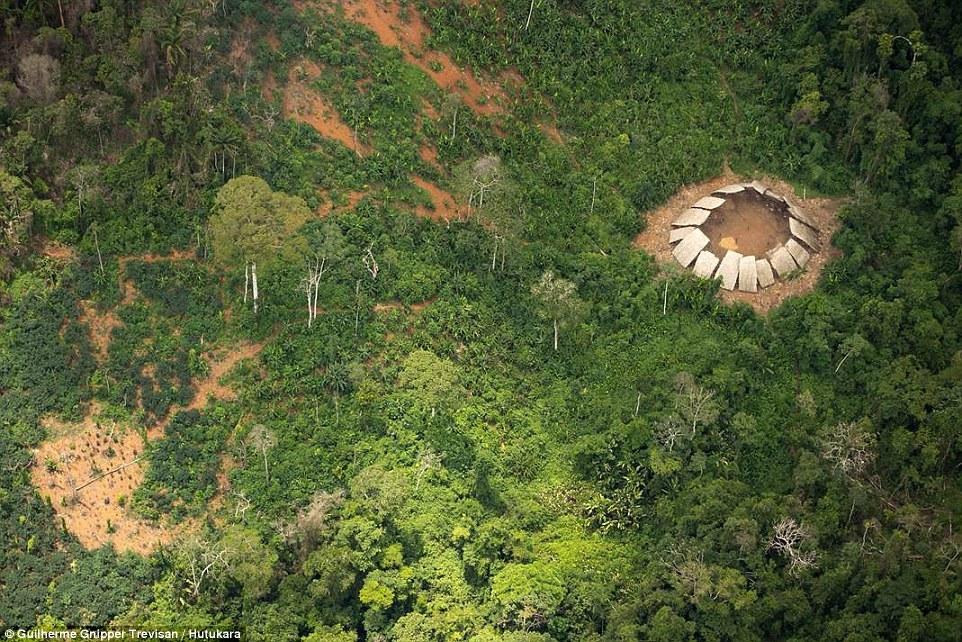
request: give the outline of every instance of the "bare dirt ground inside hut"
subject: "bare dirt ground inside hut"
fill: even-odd
[[[722,256],[728,250],[735,250],[744,255],[764,256],[767,251],[786,241],[791,237],[786,215],[778,211],[775,201],[759,196],[755,191],[746,191],[726,197],[726,203],[713,211],[709,219],[700,227],[710,241],[709,249],[718,256]]]
[[[763,314],[776,307],[788,298],[806,293],[814,288],[826,263],[841,253],[830,242],[839,225],[836,214],[843,201],[839,199],[822,197],[809,197],[805,194],[797,194],[789,183],[773,177],[760,176],[756,179],[766,185],[776,193],[787,198],[800,207],[819,227],[820,252],[813,253],[811,260],[797,276],[785,281],[779,281],[755,294],[721,290],[720,295],[723,301],[729,302],[742,301]],[[659,263],[678,267],[671,254],[672,248],[668,241],[672,221],[699,198],[731,183],[750,182],[752,178],[737,175],[726,169],[722,174],[706,181],[683,186],[662,206],[646,213],[646,229],[635,237],[633,245],[653,255]]]

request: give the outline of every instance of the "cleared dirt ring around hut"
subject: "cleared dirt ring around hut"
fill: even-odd
[[[722,176],[682,188],[663,207],[648,213],[646,230],[635,239],[635,246],[645,249],[661,261],[679,264],[703,278],[720,278],[722,288],[721,297],[727,301],[743,300],[761,313],[780,304],[784,299],[813,289],[826,262],[838,253],[831,245],[831,237],[838,225],[835,214],[841,202],[835,199],[800,197],[789,184],[775,179],[748,180],[727,172]]]

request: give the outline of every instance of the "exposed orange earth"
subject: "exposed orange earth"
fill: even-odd
[[[310,81],[318,77],[322,71],[316,64],[308,60],[302,60],[291,66],[283,96],[282,115],[287,118],[310,125],[322,136],[341,142],[344,146],[361,154],[371,151],[358,140],[353,130],[343,121],[338,113],[326,100],[323,96],[309,86]]]
[[[94,548],[111,542],[117,550],[146,554],[158,546],[171,541],[178,532],[191,527],[188,523],[175,527],[152,523],[139,518],[123,503],[143,481],[146,461],[140,460],[145,447],[144,437],[131,426],[122,426],[111,420],[98,418],[99,408],[94,404],[87,416],[78,423],[67,423],[48,417],[42,422],[51,437],[36,449],[30,475],[41,496],[49,497],[54,510],[85,548]],[[256,356],[262,346],[246,343],[222,358],[212,362],[209,376],[198,383],[195,396],[188,406],[171,408],[170,416],[184,409],[202,409],[210,398],[227,399],[234,393],[218,381],[242,360]],[[166,421],[145,431],[147,441],[163,437]],[[101,474],[118,468],[126,464],[123,468],[101,478],[74,493],[75,488]]]
[[[420,158],[425,162],[440,170],[442,169],[438,161],[438,152],[433,146],[426,144],[420,147],[418,153]]]
[[[322,218],[327,216],[335,212],[350,210],[354,209],[357,205],[368,193],[364,191],[351,191],[347,193],[347,201],[346,205],[335,205],[330,198],[326,198],[315,211],[318,216]]]
[[[118,550],[146,554],[158,546],[171,541],[179,531],[193,527],[190,523],[172,527],[142,520],[132,513],[126,501],[143,481],[146,461],[141,460],[146,443],[164,435],[166,420],[141,432],[132,427],[101,416],[102,410],[95,402],[81,421],[72,423],[46,416],[41,422],[50,436],[34,451],[34,461],[30,471],[33,482],[42,496],[48,497],[59,518],[87,549],[110,543]],[[228,354],[206,356],[211,369],[207,377],[195,382],[195,395],[187,406],[171,408],[168,418],[181,410],[202,409],[210,399],[230,399],[235,393],[219,381],[240,361],[256,357],[263,345],[246,343],[232,347]],[[98,361],[103,362],[112,329],[121,323],[113,311],[99,313],[89,302],[82,302],[82,320],[89,326]],[[179,252],[167,256],[141,255],[120,257],[121,275],[126,264],[131,260],[152,261],[185,259],[190,253]],[[137,297],[136,289],[124,280],[124,301],[129,302]],[[219,493],[226,491],[226,477],[221,475]],[[96,478],[90,484],[76,491],[77,487]]]
[[[94,548],[111,542],[120,550],[127,550],[145,554],[160,544],[168,542],[173,538],[173,531],[132,517],[121,501],[127,500],[142,481],[144,462],[137,459],[143,454],[144,440],[133,428],[119,426],[110,420],[101,424],[94,410],[79,423],[63,423],[47,417],[41,422],[52,437],[36,449],[34,464],[31,469],[31,477],[40,494],[49,498],[56,513],[85,548]],[[131,462],[136,462],[74,493],[74,488],[99,474]],[[157,437],[162,433],[158,427],[148,431],[148,439]]]
[[[415,185],[428,193],[433,205],[433,209],[423,206],[418,206],[415,211],[416,215],[437,221],[448,221],[460,218],[460,211],[454,198],[451,194],[432,183],[420,177],[412,175],[410,179]]]
[[[337,4],[341,5],[347,18],[366,27],[376,34],[383,45],[400,49],[405,61],[420,68],[442,89],[456,94],[478,115],[490,115],[502,113],[502,104],[508,99],[499,83],[480,79],[468,70],[460,67],[445,53],[425,48],[425,43],[431,33],[417,9],[410,5],[403,8],[396,2],[380,2],[376,0],[352,0],[338,3],[312,2],[297,0],[293,5],[301,11],[311,5],[320,10]]]

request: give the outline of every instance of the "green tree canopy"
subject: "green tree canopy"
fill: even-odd
[[[304,239],[296,233],[312,214],[303,199],[273,191],[262,178],[251,176],[240,176],[229,181],[218,191],[210,221],[210,229],[215,260],[225,266],[237,266],[249,261],[267,267],[282,259],[292,259],[305,250]]]

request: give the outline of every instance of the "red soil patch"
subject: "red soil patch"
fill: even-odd
[[[226,375],[241,361],[256,358],[264,345],[260,343],[247,343],[237,346],[231,346],[228,352],[221,358],[210,361],[210,370],[208,376],[197,384],[194,399],[184,408],[199,410],[206,406],[208,398],[221,399],[234,399],[234,393],[232,389],[220,383],[221,379]]]
[[[560,131],[555,125],[549,122],[538,123],[538,127],[549,139],[558,144],[563,144],[564,141]]]
[[[179,533],[194,527],[191,522],[173,526],[151,523],[141,519],[127,507],[120,504],[120,497],[129,497],[143,481],[146,462],[138,460],[146,446],[143,436],[131,427],[118,426],[111,420],[98,421],[98,409],[94,406],[86,417],[79,423],[64,423],[49,417],[41,421],[52,437],[36,449],[31,474],[33,482],[42,496],[49,497],[54,510],[84,547],[92,549],[111,542],[117,550],[147,554],[159,545],[170,542]],[[202,409],[210,398],[224,399],[233,397],[233,391],[219,382],[240,360],[256,357],[261,348],[261,344],[243,344],[222,358],[212,362],[209,377],[197,383],[195,396],[187,406],[172,408],[169,417],[182,409]],[[148,441],[163,436],[165,421],[145,431]],[[75,487],[123,464],[129,465],[103,477],[76,492]],[[55,470],[48,470],[48,462],[55,462]]]
[[[721,300],[728,302],[741,301],[763,314],[778,306],[787,298],[805,293],[814,289],[824,266],[831,259],[840,255],[840,251],[829,242],[839,225],[836,213],[843,201],[839,199],[813,197],[808,199],[807,194],[798,195],[790,184],[777,178],[762,176],[757,179],[776,193],[787,198],[800,207],[818,226],[822,247],[820,251],[812,253],[811,259],[797,277],[787,280],[778,280],[775,284],[756,293],[720,290]],[[667,241],[672,222],[693,203],[703,196],[710,195],[712,191],[732,183],[748,182],[752,179],[735,175],[727,167],[721,175],[703,182],[683,186],[662,206],[645,214],[646,229],[634,239],[633,245],[650,253],[661,263],[680,269],[671,254],[673,248]]]
[[[245,19],[231,42],[230,51],[228,55],[228,61],[235,74],[241,75],[249,65],[251,60],[248,48],[255,25],[252,19]]]
[[[460,218],[460,211],[453,196],[436,185],[412,174],[409,179],[417,186],[427,192],[434,207],[418,206],[415,211],[416,215],[436,221],[448,221]]]
[[[418,152],[419,156],[423,161],[439,170],[443,169],[438,161],[438,152],[432,145],[426,144],[420,147]]]
[[[167,261],[179,261],[191,259],[195,256],[193,250],[181,249],[172,251],[168,254],[157,254],[149,253],[141,255],[132,255],[120,257],[119,261],[123,269],[129,261],[138,261],[146,263],[153,263]]]
[[[261,89],[261,97],[267,102],[272,102],[274,95],[277,90],[277,80],[272,70],[269,69],[262,82]]]
[[[316,91],[306,83],[320,74],[320,68],[312,62],[304,60],[292,66],[284,92],[282,111],[283,116],[309,125],[324,137],[336,140],[359,154],[369,152],[367,148],[357,140],[355,133],[341,118],[334,108]]]
[[[357,205],[368,193],[364,191],[349,191],[347,194],[347,205],[337,205],[329,198],[325,198],[324,202],[315,210],[316,214],[322,218],[336,212],[346,211],[354,209]]]
[[[432,104],[425,100],[422,100],[421,104],[422,106],[422,113],[428,118],[433,121],[440,121],[440,115]]]
[[[97,355],[99,363],[103,363],[107,356],[107,350],[113,329],[120,325],[120,321],[114,310],[99,311],[90,301],[80,301],[81,312],[78,321],[87,326],[90,338]],[[130,304],[135,300],[138,294],[135,287],[125,277],[127,263],[134,259],[149,263],[169,260],[176,261],[191,258],[191,252],[184,250],[177,250],[168,255],[158,255],[152,254],[124,256],[118,259],[120,278],[119,287],[122,293],[122,299],[121,304]],[[73,249],[58,247],[72,255]],[[44,254],[48,253],[45,247]]]
[[[62,261],[72,260],[76,255],[75,251],[72,247],[66,246],[56,242],[44,240],[40,250],[41,254],[49,258]]]
[[[431,32],[412,3],[402,8],[397,2],[381,2],[377,0],[348,0],[341,3],[347,18],[366,27],[375,33],[383,45],[400,49],[405,61],[420,68],[442,89],[456,94],[478,115],[491,115],[501,113],[506,97],[502,87],[497,83],[478,79],[470,71],[460,67],[445,53],[425,49],[425,43]],[[295,3],[295,8],[302,9],[309,4],[319,4],[300,1]]]
[[[265,41],[270,49],[275,52],[279,50],[281,43],[278,37],[274,31],[269,31],[265,37]]]
[[[375,313],[383,313],[398,310],[404,310],[406,309],[414,313],[418,313],[422,311],[432,303],[433,303],[434,299],[430,299],[428,300],[411,304],[405,304],[397,301],[378,303],[374,305],[373,309]]]
[[[131,261],[138,261],[146,263],[153,263],[165,261],[179,261],[191,259],[195,256],[191,250],[174,250],[170,254],[164,255],[152,254],[134,255],[122,256],[118,258],[119,286],[122,293],[122,299],[121,304],[125,305],[133,302],[136,298],[138,294],[134,286],[126,277],[126,265]]]
[[[79,321],[87,326],[91,341],[97,353],[98,363],[103,363],[106,359],[108,346],[113,329],[120,325],[120,321],[113,309],[101,313],[89,301],[80,301],[82,311]]]
[[[93,412],[80,423],[66,424],[47,417],[42,422],[53,438],[43,443],[36,451],[31,473],[32,479],[40,494],[49,498],[55,511],[84,547],[93,548],[112,542],[116,548],[146,554],[158,545],[171,541],[175,531],[135,518],[127,507],[120,504],[120,497],[129,498],[143,479],[145,462],[138,461],[121,470],[106,476],[75,493],[74,488],[104,472],[135,460],[144,452],[144,441],[138,432],[129,427],[116,426],[111,420],[100,425]],[[55,464],[56,470],[48,471],[47,462]],[[159,436],[159,429],[152,429],[153,436]]]

